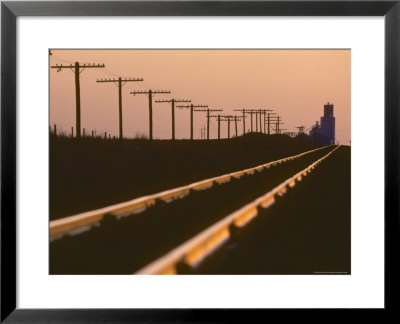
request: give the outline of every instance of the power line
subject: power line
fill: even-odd
[[[203,107],[207,108],[209,106],[207,105],[196,105],[190,104],[192,105],[179,105],[176,107],[181,108],[190,108],[190,140],[193,140],[193,116],[194,108],[198,108]]]
[[[277,119],[277,121],[275,123],[276,127],[275,125],[275,134],[281,134],[281,132],[280,125],[284,123],[280,121],[280,118],[282,117],[278,116]]]
[[[220,129],[221,115],[213,115],[209,117],[216,117],[217,119],[218,125],[217,129],[218,127],[218,140],[220,140]]]
[[[223,114],[222,119],[218,120],[221,121],[227,121],[228,125],[228,139],[230,139],[230,123],[231,121],[235,121],[236,136],[237,138],[237,123],[238,119],[240,122],[240,118],[239,120],[235,114],[235,116],[231,115],[224,115]]]
[[[181,99],[171,99],[167,100],[157,100],[154,102],[159,103],[171,103],[172,105],[172,126],[172,140],[175,140],[175,103],[178,103],[191,102],[191,100]]]
[[[274,110],[270,109],[260,109],[260,132],[262,132],[261,127],[261,112],[263,113],[264,119],[264,132],[262,133],[266,134],[266,116],[267,112],[271,112]]]
[[[80,93],[80,73],[81,73],[87,68],[103,68],[106,66],[103,64],[83,64],[83,65],[76,61],[74,65],[70,64],[69,66],[56,64],[55,66],[51,66],[51,68],[56,69],[58,73],[59,72],[63,69],[71,69],[75,74],[75,82],[76,102],[76,137],[79,138],[81,137],[81,116]]]
[[[149,140],[151,141],[153,138],[153,130],[152,111],[152,101],[153,95],[158,94],[167,94],[172,93],[168,90],[153,90],[149,89],[151,90],[137,90],[130,92],[130,93],[134,95],[139,94],[143,94],[148,95],[149,101]]]
[[[270,135],[270,124],[274,117],[273,115],[275,115],[278,113],[268,112],[267,115],[267,120],[265,121],[264,119],[264,123],[267,122],[268,127],[267,130],[267,134]]]
[[[253,132],[253,114],[258,112],[256,111],[258,110],[251,109],[247,109],[246,112],[248,114],[250,114],[251,122],[251,132]],[[257,126],[257,120],[256,122],[256,128]]]
[[[143,81],[143,78],[126,78],[122,79],[122,77],[118,77],[118,79],[112,78],[114,79],[97,79],[98,84],[99,83],[113,83],[117,85],[118,86],[119,102],[119,138],[122,139],[123,137],[123,131],[122,110],[122,87],[128,82],[134,82]]]
[[[224,111],[221,109],[212,109],[206,108],[208,109],[199,109],[194,111],[199,112],[207,112],[206,119],[207,117],[207,140],[209,140],[209,129],[210,119],[211,115],[210,117],[210,112]]]

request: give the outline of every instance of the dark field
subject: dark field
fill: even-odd
[[[313,148],[312,146],[299,143],[285,135],[277,135],[250,134],[236,139],[201,141],[178,140],[174,142],[167,140],[155,140],[151,143],[147,140],[107,140],[96,138],[84,138],[79,141],[70,138],[50,136],[50,220],[59,218],[129,200],[145,195],[155,193],[197,181],[254,166],[284,157],[294,155]]]
[[[169,251],[235,210],[264,194],[297,172],[302,170],[316,160],[334,148],[330,147],[309,154],[298,159],[281,164],[251,175],[247,175],[224,184],[216,185],[205,191],[195,191],[185,198],[167,204],[160,201],[154,206],[139,214],[134,214],[119,220],[112,216],[106,217],[98,227],[93,228],[89,231],[75,236],[67,236],[50,244],[50,274],[131,274]],[[316,195],[318,190],[313,189],[312,194]]]

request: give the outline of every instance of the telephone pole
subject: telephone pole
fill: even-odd
[[[246,113],[250,114],[251,122],[251,132],[253,132],[253,114],[256,113],[256,118],[257,116],[257,110],[249,109],[247,109],[246,111],[245,109]],[[256,127],[257,125],[257,117],[256,119]]]
[[[242,112],[242,117],[241,117],[243,120],[243,134],[244,136],[246,132],[245,127],[245,117],[246,109],[234,109],[234,111],[238,111]]]
[[[95,82],[102,83],[113,83],[118,86],[119,104],[119,138],[122,139],[123,137],[122,107],[122,87],[128,82],[136,82],[143,81],[143,78],[126,78],[122,79],[122,77],[117,78],[119,79],[112,78],[114,79],[97,79],[97,81]]]
[[[298,135],[302,134],[303,132],[304,134],[304,130],[305,126],[303,124],[302,126],[294,127],[298,129]]]
[[[190,140],[193,140],[193,116],[194,108],[198,108],[196,107],[202,108],[200,107],[208,108],[208,105],[196,105],[190,104],[192,105],[179,105],[176,107],[181,108],[190,108]]]
[[[274,116],[272,116],[278,114],[276,113],[268,112],[267,115],[267,123],[268,127],[267,130],[267,134],[270,135],[270,123],[271,123]]]
[[[69,66],[65,65],[60,65],[56,64],[55,66],[51,66],[51,68],[56,69],[58,73],[59,72],[63,69],[70,69],[74,72],[75,76],[75,81],[76,103],[76,137],[79,138],[81,137],[81,116],[80,93],[80,73],[81,73],[87,68],[103,68],[106,66],[103,64],[79,64],[81,63],[77,62],[76,61],[74,65],[70,64]]]
[[[266,114],[267,112],[271,112],[273,110],[269,109],[262,109],[261,111],[263,112],[264,120],[264,134],[266,134]]]
[[[239,118],[243,118],[243,119],[247,117],[245,116],[241,117],[236,115],[234,116],[235,124],[235,135],[236,139],[238,136],[237,121],[238,121],[242,120]]]
[[[224,111],[221,109],[212,109],[206,108],[208,109],[196,109],[193,111],[200,112],[207,112],[206,119],[207,117],[207,140],[209,140],[210,120],[210,116],[211,118],[210,112]]]
[[[217,118],[218,126],[218,140],[220,140],[220,129],[221,115],[213,115],[209,117],[213,117]]]
[[[276,125],[275,128],[275,134],[279,134],[281,133],[280,126],[281,124],[282,126],[283,122],[281,122],[280,116],[278,116],[275,124]]]
[[[234,120],[236,120],[236,127],[237,125],[237,116],[227,115],[223,115],[222,118],[224,118],[219,120],[222,121],[227,121],[228,123],[228,139],[230,139],[230,122]],[[237,126],[236,128],[236,135],[237,133]],[[240,119],[239,120],[240,122]]]
[[[276,125],[275,128],[275,133],[277,134],[281,133],[279,131],[280,119],[280,115],[279,117],[278,115],[277,120],[275,124]]]
[[[175,140],[175,103],[178,103],[191,102],[191,100],[181,99],[170,99],[168,100],[155,100],[156,103],[163,103],[167,102],[172,104],[172,140]]]
[[[301,141],[302,143],[302,136],[300,135],[304,134],[305,127],[303,124],[302,126],[294,127],[298,129],[297,139]],[[297,135],[293,136],[296,137],[296,136]]]
[[[262,128],[261,115],[262,111],[261,109],[257,109],[256,111],[255,109],[256,119],[256,132],[260,132],[260,133],[262,132]]]
[[[143,94],[148,95],[149,101],[149,140],[152,141],[153,139],[153,127],[152,108],[152,99],[155,94],[168,94],[171,92],[168,90],[153,90],[149,89],[151,90],[137,90],[130,92],[130,93],[134,95],[139,94]]]
[[[254,111],[250,110],[247,112],[250,114],[251,122],[251,134],[253,131],[253,112]]]
[[[258,132],[258,116],[257,118],[258,114],[258,110],[253,111],[255,112],[255,122],[256,132]]]
[[[262,133],[262,117],[261,119],[262,115],[262,110],[260,109],[258,110],[259,120],[259,132]]]

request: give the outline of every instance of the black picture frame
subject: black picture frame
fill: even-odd
[[[16,164],[17,160],[16,153],[16,40],[17,35],[16,20],[18,16],[385,16],[385,22],[385,312],[396,310],[398,306],[399,266],[397,261],[399,254],[399,166],[400,146],[399,148],[400,60],[400,0],[393,1],[126,1],[122,2],[104,1],[7,1],[1,2],[1,318],[1,322],[12,323],[80,323],[99,322],[104,323],[115,322],[119,323],[144,322],[255,322],[251,320],[265,316],[265,310],[223,309],[206,310],[182,309],[52,309],[16,309]]]

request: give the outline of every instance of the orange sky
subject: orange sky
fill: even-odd
[[[284,123],[281,127],[293,132],[297,131],[296,126],[304,125],[308,128],[323,115],[323,105],[328,101],[335,104],[334,113],[336,120],[336,139],[343,144],[348,144],[350,139],[351,69],[351,50],[52,50],[49,64],[92,63],[104,63],[106,68],[86,69],[80,74],[81,92],[81,124],[88,134],[92,129],[118,136],[118,87],[112,83],[96,83],[97,78],[131,77],[144,78],[144,82],[129,82],[123,88],[123,128],[125,137],[134,137],[138,135],[148,135],[148,100],[146,95],[131,95],[130,91],[151,89],[170,90],[172,94],[159,94],[153,99],[165,99],[174,98],[191,99],[194,104],[207,104],[211,108],[225,109],[223,114],[234,114],[233,109],[274,109],[283,119]],[[50,69],[50,124],[64,130],[69,134],[73,125],[75,129],[75,94],[74,75],[68,68],[60,72]],[[171,138],[171,111],[170,104],[153,103],[153,138]],[[190,114],[188,109],[176,110],[176,138],[190,138]],[[197,112],[194,116],[194,138],[201,138],[201,128],[206,124],[205,113]],[[217,121],[212,118],[210,129],[211,138],[217,138]],[[222,137],[227,137],[227,124],[221,123],[221,133]],[[246,128],[250,125],[248,117]],[[242,133],[242,123],[239,128]]]

